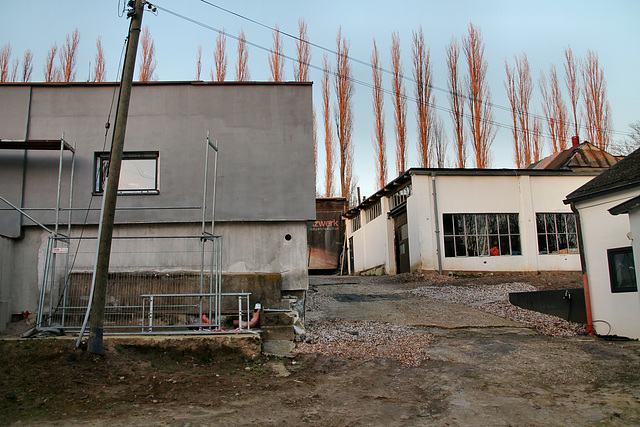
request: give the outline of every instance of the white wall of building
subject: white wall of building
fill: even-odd
[[[512,175],[501,172],[494,174],[465,174],[455,175],[446,173],[434,175],[412,174],[412,194],[406,201],[409,236],[410,265],[412,270],[438,271],[438,242],[440,246],[443,271],[580,271],[580,254],[539,254],[536,225],[536,213],[571,213],[570,207],[563,204],[564,197],[591,179],[594,175],[570,175],[518,174],[516,170]],[[504,256],[444,257],[443,214],[472,213],[518,213],[522,255]],[[395,273],[395,258],[393,243],[393,220],[387,220],[384,227],[377,223],[366,224],[363,214],[361,229],[354,233],[355,271],[359,272],[378,266],[386,251],[386,272]],[[390,197],[383,197],[383,215],[388,203]],[[437,198],[437,216],[434,201],[434,185]],[[386,232],[387,246],[380,240]],[[436,219],[440,233],[436,234]]]
[[[607,210],[637,196],[637,191],[618,192],[611,196],[600,197],[576,203],[580,216],[590,295],[594,327],[597,334],[612,334],[634,338],[640,338],[640,292],[630,292],[612,293],[610,283],[607,250],[620,247],[631,246],[632,242],[627,235],[631,229],[628,215],[620,215],[612,216]],[[636,250],[637,244],[634,250],[635,261],[639,259]],[[597,320],[606,321],[608,325]],[[634,226],[638,220],[634,219]]]

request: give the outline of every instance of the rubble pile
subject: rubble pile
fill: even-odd
[[[351,359],[370,360],[377,358],[385,358],[395,360],[405,367],[418,366],[423,362],[429,359],[426,349],[433,340],[433,335],[412,327],[396,325],[387,323],[367,321],[330,320],[319,322],[313,326],[313,334],[300,337],[301,342],[296,350],[301,353],[319,353],[325,355],[346,357]]]
[[[415,297],[425,297],[442,301],[470,306],[498,316],[530,326],[539,333],[550,336],[563,337],[580,335],[585,334],[585,325],[567,321],[558,317],[520,308],[509,303],[507,295],[511,292],[527,292],[537,290],[534,286],[523,283],[516,282],[497,285],[469,286],[423,286],[406,292]]]

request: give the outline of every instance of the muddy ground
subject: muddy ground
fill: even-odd
[[[108,345],[105,357],[95,357],[73,348],[73,340],[32,339],[0,341],[0,425],[147,425],[194,426],[221,423],[225,425],[502,425],[639,425],[640,421],[640,343],[636,341],[610,341],[588,336],[558,338],[541,335],[522,325],[509,323],[455,304],[447,304],[448,318],[458,319],[459,326],[438,326],[439,320],[428,323],[428,313],[422,313],[424,325],[412,327],[415,334],[432,336],[424,350],[428,357],[417,366],[408,366],[391,357],[352,358],[314,353],[283,357],[263,356],[247,357],[231,348],[211,354],[194,348],[156,349],[119,344]],[[401,277],[363,278],[311,278],[314,291],[327,294],[326,302],[308,313],[310,323],[347,315],[353,322],[387,318],[410,327],[413,318],[397,314],[410,306],[406,313],[415,313],[415,297],[404,302],[398,298],[376,298],[375,313],[361,304],[330,297],[332,293],[350,294],[381,292],[406,296],[406,290],[429,284],[429,278],[413,275]],[[578,275],[529,276],[453,277],[448,281],[463,287],[520,281],[544,289],[580,286]],[[424,304],[438,305],[424,298]]]

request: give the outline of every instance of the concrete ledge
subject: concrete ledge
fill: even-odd
[[[208,335],[196,336],[192,335],[184,336],[151,335],[145,336],[126,336],[122,335],[106,336],[104,338],[105,348],[116,346],[161,349],[184,353],[184,352],[199,353],[203,352],[210,353],[213,357],[217,353],[237,352],[246,357],[253,358],[258,357],[261,353],[261,339],[259,335],[255,334],[231,334],[227,335]]]

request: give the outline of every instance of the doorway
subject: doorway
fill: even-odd
[[[410,272],[409,242],[407,219],[407,214],[405,210],[404,212],[394,217],[394,234],[396,262],[396,269],[397,273],[403,273]]]

